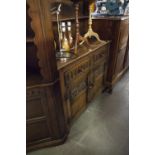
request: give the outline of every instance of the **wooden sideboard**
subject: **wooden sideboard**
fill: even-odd
[[[61,86],[62,98],[65,111],[66,121],[67,119],[69,123],[70,122],[75,118],[86,108],[88,103],[97,95],[97,93],[103,90],[107,87],[106,78],[107,75],[108,59],[109,52],[110,42],[105,43],[107,44],[100,43],[96,44],[92,47],[88,48],[83,46],[84,47],[79,48],[79,55],[77,58],[70,60],[66,62],[62,62],[58,61],[58,70],[59,70]]]
[[[128,59],[129,51],[129,17],[127,16],[118,16],[114,17],[94,17],[93,27],[96,32],[100,35],[101,39],[106,40],[111,40],[111,45],[109,53],[109,60],[110,58],[109,65],[107,79],[109,83],[109,91],[111,92],[114,85],[121,77],[129,67]]]
[[[128,54],[129,56],[128,47],[128,17],[93,19],[93,27],[94,31],[99,33],[102,40],[112,40],[105,43],[96,43],[89,46],[83,46],[78,47],[78,55],[76,58],[63,62],[56,60],[56,51],[54,43],[58,44],[58,38],[56,17],[50,11],[61,2],[62,6],[63,14],[60,14],[60,21],[71,21],[73,29],[72,28],[73,39],[75,39],[75,19],[73,3],[69,0],[58,0],[60,1],[52,0],[26,0],[27,16],[26,51],[26,72],[27,92],[26,99],[27,97],[26,108],[26,123],[27,151],[47,146],[57,145],[63,143],[66,139],[69,132],[70,124],[87,106],[98,93],[108,87],[110,91],[113,85],[128,66]],[[79,12],[80,30],[81,35],[84,35],[88,29],[88,5],[88,1],[83,1],[81,0]]]

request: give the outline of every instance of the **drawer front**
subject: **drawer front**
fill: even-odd
[[[86,76],[88,73],[90,69],[90,63],[91,63],[89,58],[84,58],[86,59],[81,59],[81,60],[66,68],[64,72],[64,82],[66,86],[70,85],[71,82],[72,84],[72,82],[82,78]]]
[[[127,44],[128,38],[129,28],[129,24],[128,20],[124,20],[126,21],[122,21],[120,27],[120,35],[119,44],[119,48],[121,48],[121,49],[125,47]]]
[[[97,50],[93,55],[93,65],[98,65],[96,64],[103,63],[106,59],[107,61],[108,56],[107,58],[108,54],[108,51],[107,46],[105,46],[103,47],[99,49],[98,48],[98,52]]]

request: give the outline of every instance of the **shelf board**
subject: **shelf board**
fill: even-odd
[[[100,20],[104,19],[109,20],[125,20],[129,18],[129,16],[127,15],[123,15],[125,16],[93,16],[92,19],[95,20]]]
[[[33,43],[34,42],[34,38],[32,37],[26,37],[26,43]]]
[[[67,21],[71,21],[75,20],[75,17],[71,17],[67,18],[63,18],[59,19],[60,22]],[[83,17],[79,17],[79,20],[88,19],[88,16],[81,16]],[[52,22],[57,22],[57,20],[55,19],[53,20],[52,18]]]

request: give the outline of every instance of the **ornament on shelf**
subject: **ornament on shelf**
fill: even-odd
[[[58,37],[59,43],[58,41],[59,46],[58,51],[56,53],[57,60],[58,58],[59,60],[64,62],[68,60],[66,59],[69,59],[75,57],[73,53],[70,52],[70,44],[68,39],[67,38],[67,31],[65,22],[61,22],[60,24],[59,15],[61,11],[61,4],[59,4],[57,9],[56,7],[55,7],[51,9],[52,13],[52,14],[56,14],[57,16],[57,23]]]
[[[75,22],[76,26],[76,32],[75,45],[75,54],[77,54],[77,49],[78,45],[82,45],[80,44],[84,43],[85,40],[84,39],[81,35],[79,29],[79,25],[80,25],[79,21],[78,17],[79,19],[78,11],[79,13],[79,3],[75,3],[75,16],[76,24]]]
[[[61,11],[61,4],[59,4],[57,8],[55,7],[51,9],[52,14],[56,14],[57,24],[58,33],[59,45],[59,51],[61,52],[62,45],[61,44],[62,36],[62,32],[60,26],[59,15]]]
[[[61,25],[62,37],[61,41],[62,49],[59,50],[63,52],[64,51],[65,52],[69,52],[70,50],[69,42],[67,38],[66,30],[66,26],[65,22],[62,22]]]
[[[88,31],[84,36],[84,38],[88,40],[89,39],[93,37],[95,37],[97,40],[98,41],[102,43],[105,43],[105,41],[101,40],[99,36],[96,32],[93,31],[92,26],[92,14],[93,10],[92,9],[94,4],[92,3],[90,3],[89,6],[89,21],[88,26],[89,24]]]
[[[71,22],[69,20],[67,23],[68,37],[69,45],[71,50],[73,47],[73,40],[72,33]]]

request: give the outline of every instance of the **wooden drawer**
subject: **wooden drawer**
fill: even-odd
[[[82,59],[79,61],[73,64],[68,67],[65,68],[64,75],[64,82],[67,87],[71,82],[82,78],[86,76],[88,73],[90,69],[90,62],[91,64],[89,57]]]
[[[93,62],[93,65],[98,65],[96,64],[103,63],[105,59],[106,60],[107,60],[108,52],[107,54],[108,49],[107,51],[107,46],[105,46],[101,48],[96,51],[93,55],[93,60],[92,58]]]
[[[81,110],[85,109],[85,108],[87,104],[87,96],[86,92],[82,92],[76,99],[76,101],[72,103],[71,110],[71,115],[73,119]]]

